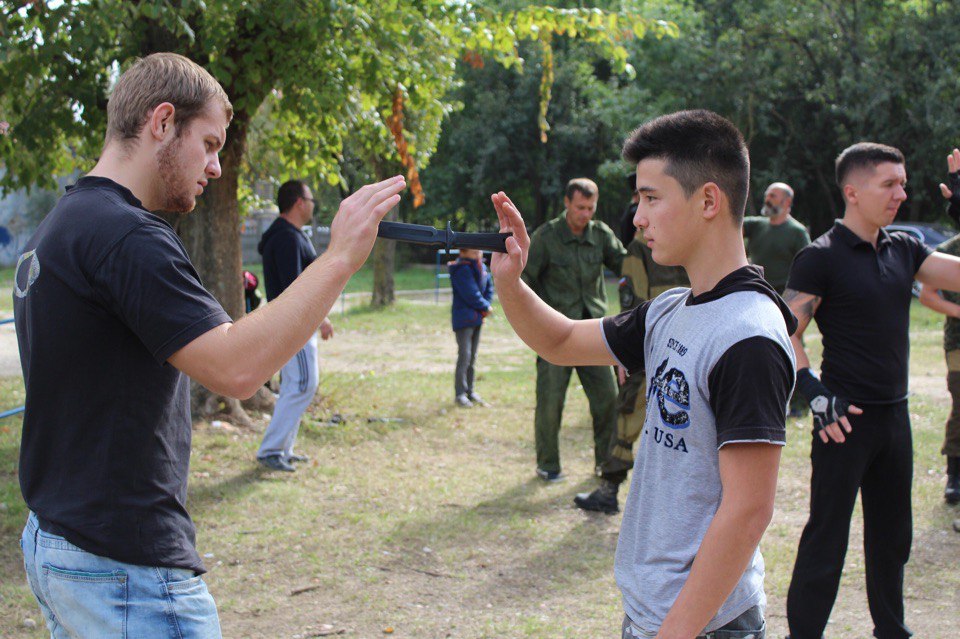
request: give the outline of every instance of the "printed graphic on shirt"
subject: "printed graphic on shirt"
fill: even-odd
[[[651,398],[655,397],[661,421],[666,426],[672,429],[686,429],[690,424],[690,386],[683,372],[676,368],[667,369],[669,358],[665,358],[651,378],[648,394],[648,406]]]
[[[35,250],[31,250],[21,255],[17,264],[14,290],[15,294],[18,298],[25,298],[30,287],[37,279],[40,273],[40,264]]]

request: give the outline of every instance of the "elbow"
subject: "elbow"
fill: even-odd
[[[760,503],[752,504],[741,509],[737,514],[737,521],[744,537],[748,539],[755,545],[759,543],[764,533],[772,520],[774,511],[774,507],[772,499],[770,503]]]
[[[248,371],[224,372],[216,378],[203,383],[212,393],[244,401],[254,396],[265,381],[255,377]]]

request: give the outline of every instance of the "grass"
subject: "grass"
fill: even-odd
[[[452,406],[452,373],[455,351],[448,306],[401,303],[379,313],[360,307],[335,320],[337,337],[321,344],[321,391],[302,426],[298,449],[313,459],[293,476],[261,472],[252,460],[261,433],[198,425],[195,432],[188,506],[197,523],[199,549],[210,571],[205,578],[218,603],[225,637],[309,637],[341,632],[343,637],[468,638],[617,637],[622,611],[611,568],[621,517],[587,515],[571,507],[574,493],[594,487],[589,412],[575,378],[569,393],[560,442],[567,483],[546,486],[533,477],[534,360],[497,313],[484,329],[479,355],[477,388],[493,406],[461,411]],[[915,543],[906,576],[908,625],[921,637],[943,639],[955,635],[957,602],[960,598],[960,536],[949,529],[960,511],[943,505],[943,461],[939,451],[949,401],[945,389],[940,320],[916,304],[913,310],[911,375],[915,457],[914,504]],[[771,638],[785,635],[784,602],[797,543],[806,515],[809,468],[809,424],[791,421],[782,463],[775,518],[761,545],[767,565],[768,623]],[[43,637],[42,629],[25,629],[23,619],[41,620],[24,582],[16,540],[26,516],[16,479],[19,417],[0,423],[0,637]],[[867,639],[872,628],[865,601],[860,515],[857,511],[839,600],[826,636]],[[20,379],[0,379],[0,406],[23,401]],[[814,359],[819,360],[819,341],[813,333],[806,342]]]
[[[433,289],[437,282],[435,265],[427,264],[410,264],[397,269],[394,274],[395,290],[420,290]],[[373,290],[373,265],[369,263],[363,266],[350,280],[345,290],[345,293],[368,292]],[[256,274],[260,282],[260,293],[265,299],[262,264],[244,265],[244,268]],[[443,278],[439,280],[441,288],[448,288],[449,284],[447,278]],[[443,274],[447,273],[444,263],[439,271]]]

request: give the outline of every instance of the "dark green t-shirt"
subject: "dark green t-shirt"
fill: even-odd
[[[743,231],[748,255],[752,263],[764,267],[764,278],[779,292],[783,291],[787,281],[791,264],[797,253],[810,243],[810,237],[805,227],[790,216],[783,224],[772,225],[767,217],[745,217],[743,227]]]

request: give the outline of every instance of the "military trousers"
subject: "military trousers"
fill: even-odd
[[[941,454],[950,457],[960,457],[960,350],[951,350],[946,353],[947,367],[947,384],[952,400],[952,408],[947,420],[945,428],[945,436]]]
[[[600,467],[607,457],[612,435],[615,431],[617,416],[617,387],[612,366],[583,366],[571,367],[554,365],[538,357],[536,366],[537,370],[535,425],[535,435],[537,467],[548,472],[559,472],[561,468],[559,450],[559,434],[566,394],[572,373],[575,368],[588,400],[593,424],[594,438],[595,466]]]
[[[603,479],[619,484],[625,480],[628,472],[633,466],[634,462],[633,444],[637,441],[642,430],[646,415],[646,386],[645,373],[641,370],[626,378],[625,383],[620,386],[617,398],[617,418],[616,427],[612,434],[606,458],[600,466],[600,474]]]

